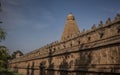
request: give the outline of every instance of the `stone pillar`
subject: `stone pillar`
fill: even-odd
[[[32,62],[31,71],[31,75],[34,75],[34,62]]]
[[[30,74],[29,69],[30,69],[30,65],[28,63],[27,70],[27,74],[25,75],[29,75]]]
[[[39,75],[45,75],[45,68],[43,64],[41,62],[39,68],[40,70]]]

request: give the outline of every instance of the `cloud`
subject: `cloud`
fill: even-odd
[[[116,13],[120,12],[120,9],[116,8],[110,8],[112,9],[108,8],[105,8],[105,7],[101,9],[104,11],[110,13]]]
[[[33,25],[33,27],[36,31],[37,30],[43,29],[49,27],[48,24],[37,23]]]
[[[24,23],[25,22],[24,15],[18,12],[17,13],[17,9],[13,9],[12,7],[5,7],[4,5],[3,10],[1,13],[1,16],[3,23],[2,25],[5,27],[7,27],[7,29],[11,29],[12,28],[13,29],[18,26],[19,23]]]
[[[117,13],[120,13],[120,9],[119,10],[118,8]]]
[[[7,0],[7,3],[11,5],[15,5],[15,6],[19,5],[21,1],[19,0]]]
[[[20,49],[22,48],[26,50],[31,50],[31,49],[39,47],[39,45],[43,43],[45,42],[45,39],[44,41],[42,40],[41,43],[38,41],[35,40],[38,39],[36,40],[40,39],[44,39],[46,38],[44,37],[48,34],[47,32],[48,30],[46,29],[52,25],[54,25],[53,23],[55,20],[54,14],[48,9],[39,5],[34,6],[28,3],[26,4],[21,2],[25,1],[23,0],[8,0],[7,4],[5,1],[4,3],[2,9],[3,7],[3,11],[1,13],[1,17],[3,21],[3,27],[7,30],[8,36],[7,34],[8,40],[7,38],[5,44],[6,44],[8,48],[10,48],[14,50],[16,49]],[[46,34],[44,35],[43,36],[43,32],[46,32]],[[36,46],[33,46],[33,42],[34,44]],[[23,5],[25,6],[20,6]],[[38,43],[37,45],[35,44]],[[28,0],[24,0],[26,1]],[[26,47],[27,46],[29,47]]]
[[[3,2],[9,5],[16,6],[26,3],[31,0],[4,0],[1,2]]]
[[[2,18],[4,21],[4,27],[8,27],[6,28],[11,30],[16,29],[22,27],[27,27],[32,28],[30,27],[38,29],[47,27],[48,25],[46,24],[50,24],[50,23],[55,21],[55,18],[51,11],[48,10],[48,9],[40,7],[36,6],[38,7],[35,6],[31,8],[32,7],[28,5],[30,4],[26,5],[23,9],[23,7],[16,7],[9,5],[4,5],[3,8],[2,14]],[[21,0],[12,0],[14,1],[9,1],[9,4],[15,5],[19,5],[17,3],[19,2],[16,2]]]
[[[46,19],[48,21],[55,21],[55,17],[53,16],[52,12],[51,12],[46,9],[45,11],[45,8],[43,12],[42,12],[44,19]]]

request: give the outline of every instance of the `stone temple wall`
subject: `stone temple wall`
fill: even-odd
[[[120,14],[118,14],[112,22],[109,17],[105,24],[101,23],[103,22],[101,21],[97,28],[94,24],[90,30],[84,30],[82,31],[65,38],[63,39],[65,40],[58,41],[45,45],[45,46],[26,54],[18,58],[14,59],[9,62],[9,68],[14,71],[18,72],[24,75],[109,75],[120,74]]]

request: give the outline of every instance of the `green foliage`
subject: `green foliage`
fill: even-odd
[[[2,60],[6,61],[10,56],[8,52],[8,49],[4,46],[0,46],[0,60]]]
[[[21,57],[23,54],[20,50],[18,50],[12,53],[12,59],[14,59],[15,58],[17,53],[19,53]]]
[[[0,26],[0,41],[5,40],[6,34],[7,34]]]
[[[7,63],[10,56],[8,52],[8,49],[4,46],[0,46],[0,68],[7,68]]]
[[[2,69],[4,65],[3,66],[4,62],[3,60],[0,60],[0,71]]]

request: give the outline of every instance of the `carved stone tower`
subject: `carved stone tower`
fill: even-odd
[[[68,38],[72,36],[71,35],[75,34],[79,32],[80,32],[76,22],[75,19],[75,18],[71,12],[70,14],[68,14],[66,21],[66,22],[63,33],[62,34],[61,41],[63,41]]]

